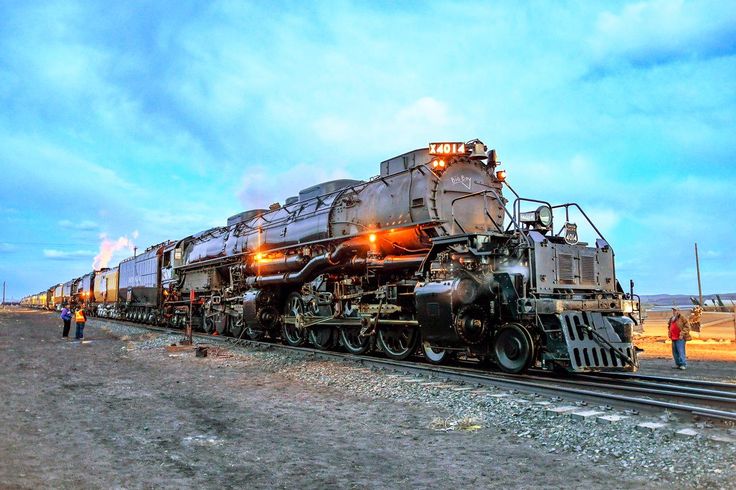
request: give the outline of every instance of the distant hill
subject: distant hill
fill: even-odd
[[[667,294],[647,295],[642,295],[641,297],[642,303],[651,304],[660,306],[679,305],[691,305],[690,297],[697,298],[697,293],[690,295],[671,295]],[[727,306],[730,301],[736,301],[736,293],[726,293],[724,294],[718,294]],[[710,305],[715,298],[714,294],[709,295],[704,295],[703,299],[706,305]]]

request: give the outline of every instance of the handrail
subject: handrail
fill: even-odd
[[[565,208],[566,216],[566,221],[569,222],[569,207],[573,206],[578,209],[598,235],[598,237],[602,239],[608,243],[610,248],[610,244],[608,241],[599,230],[588,216],[583,210],[577,203],[567,203],[550,207],[552,210],[560,208]],[[562,230],[561,231],[555,236],[559,236]]]
[[[569,222],[569,207],[575,207],[579,211],[597,234],[599,238],[605,241],[610,248],[610,243],[596,226],[590,218],[580,206],[578,203],[566,203],[553,206],[547,201],[521,197],[508,183],[504,182],[509,189],[516,197],[513,206],[514,214],[520,219],[521,210],[520,206],[522,201],[543,204],[548,206],[553,211],[560,208],[564,208],[566,216],[565,217],[566,222]],[[564,228],[563,228],[553,236],[560,236]],[[510,228],[507,226],[506,231]]]
[[[456,224],[460,229],[462,233],[466,233],[466,232],[460,223],[455,219],[454,206],[457,201],[465,199],[479,195],[483,195],[485,199],[485,197],[488,191],[478,191],[478,192],[467,194],[454,199],[451,202],[451,215],[453,222],[453,226]],[[489,217],[491,221],[499,232],[503,231],[488,212],[486,200],[484,199],[484,213]]]
[[[518,220],[521,220],[520,216],[521,212],[521,202],[524,201],[528,202],[535,203],[543,204],[547,206],[551,209],[553,209],[551,204],[549,202],[530,198],[521,197],[517,195],[517,197],[514,202],[513,207],[514,213]]]
[[[454,206],[457,201],[480,195],[484,195],[484,211],[496,228],[500,234],[504,232],[489,213],[487,203],[485,199],[489,193],[493,195],[494,199],[500,204],[505,213],[510,218],[510,224],[513,224],[516,230],[523,236],[529,247],[532,246],[530,241],[527,235],[523,233],[513,215],[506,208],[502,199],[495,190],[490,189],[464,195],[454,199],[451,202],[451,216],[454,224],[458,225],[463,233],[467,233],[455,218]]]

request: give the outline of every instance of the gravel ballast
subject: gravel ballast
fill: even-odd
[[[7,352],[0,361],[0,487],[18,488],[506,488],[587,488],[731,487],[734,476],[735,446],[708,439],[716,430],[668,420],[666,430],[639,430],[641,422],[661,422],[659,418],[636,416],[606,424],[590,419],[546,415],[548,408],[573,404],[575,411],[597,410],[608,414],[627,414],[564,401],[369,369],[359,364],[324,360],[284,353],[274,348],[226,347],[209,339],[209,357],[199,358],[190,350],[165,350],[166,346],[181,340],[183,335],[154,333],[132,326],[90,320],[84,344],[61,340],[58,317],[46,313],[0,312],[0,344]],[[675,435],[675,428],[694,426],[697,436]],[[724,436],[733,435],[727,428],[718,430]]]
[[[579,420],[568,415],[550,416],[545,409],[555,406],[569,406],[571,402],[500,389],[465,386],[443,380],[412,375],[398,375],[345,362],[308,359],[277,350],[265,351],[230,345],[229,351],[246,358],[252,358],[273,372],[301,383],[343,391],[362,398],[380,398],[411,405],[429,405],[438,414],[429,424],[430,428],[440,431],[478,431],[481,438],[484,430],[505,434],[512,439],[552,453],[571,453],[592,465],[604,461],[631,475],[640,476],[651,481],[668,481],[692,487],[729,486],[736,478],[736,444],[714,440],[710,437],[736,440],[736,429],[710,423],[685,421],[665,410],[658,418],[642,417],[637,414],[613,411],[610,407],[579,405],[580,411],[595,410],[605,415],[619,414],[620,420],[607,424],[594,418],[590,420]],[[157,348],[179,340],[182,336],[162,335],[157,338],[137,343],[136,349]],[[639,425],[648,422],[665,423],[659,430],[642,430]],[[688,437],[676,433],[686,428],[695,433]]]

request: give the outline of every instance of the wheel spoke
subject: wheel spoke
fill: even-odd
[[[362,354],[368,351],[370,347],[370,338],[366,336],[361,336],[360,333],[361,329],[358,327],[342,327],[340,330],[340,337],[342,344],[349,353],[356,354]]]
[[[408,328],[389,328],[379,328],[378,335],[378,341],[382,351],[391,359],[404,360],[413,354],[416,348],[418,336],[416,329]]]
[[[306,337],[304,331],[295,324],[292,324],[284,322],[282,326],[282,340],[286,343],[293,346],[302,346],[306,341]],[[293,291],[287,298],[285,305],[284,312],[285,316],[301,317],[304,312],[304,305],[300,295]]]
[[[310,329],[309,334],[309,339],[312,344],[319,349],[326,350],[332,347],[332,342],[333,336],[332,327],[321,327],[317,326]]]

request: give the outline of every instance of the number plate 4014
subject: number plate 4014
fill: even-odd
[[[466,154],[466,147],[464,143],[458,142],[440,142],[436,143],[429,143],[429,155],[462,155]]]

